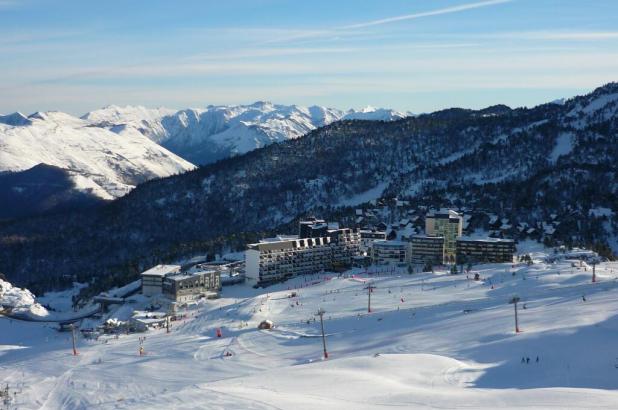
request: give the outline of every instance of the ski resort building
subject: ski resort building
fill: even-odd
[[[265,239],[258,243],[250,244],[245,253],[245,273],[246,279],[257,284],[270,283],[283,280],[294,276],[318,272],[344,266],[351,266],[353,256],[359,255],[360,235],[357,229],[345,228],[331,229],[323,220],[300,221],[299,236],[279,236],[275,238]],[[323,236],[312,236],[318,233]]]
[[[166,276],[181,272],[181,265],[158,265],[151,268],[141,274],[142,284],[142,293],[147,296],[157,295],[162,293],[163,285],[163,281]]]
[[[221,288],[220,272],[214,270],[189,272],[166,276],[163,281],[163,295],[171,301],[179,303],[185,303],[202,298],[215,298],[219,296],[219,292]]]
[[[140,274],[142,277],[142,293],[147,296],[152,296],[161,295],[173,302],[185,302],[197,299],[203,297],[216,297],[221,287],[220,272],[216,270],[205,270],[195,267],[188,271],[183,272],[180,265],[158,265]]]
[[[410,245],[410,263],[423,264],[439,265],[443,263],[444,257],[444,237],[440,236],[415,235],[408,238]]]
[[[372,249],[372,262],[377,265],[400,265],[408,263],[409,248],[408,243],[402,241],[388,240],[378,240],[373,242]]]
[[[429,236],[440,236],[444,238],[444,262],[454,262],[456,256],[457,238],[462,237],[463,227],[463,219],[462,215],[452,210],[444,209],[437,211],[431,211],[426,215],[425,224],[425,233]]]
[[[515,241],[511,239],[489,238],[468,238],[462,237],[457,240],[457,251],[456,256],[458,264],[469,263],[477,263],[482,262],[497,263],[512,262],[516,250]]]
[[[364,253],[370,254],[371,249],[374,241],[383,240],[387,240],[387,234],[385,231],[371,230],[360,230],[360,249],[361,253],[366,254]]]

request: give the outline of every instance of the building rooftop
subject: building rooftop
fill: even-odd
[[[464,236],[457,238],[458,241],[477,242],[482,242],[497,243],[501,242],[506,243],[512,243],[515,241],[512,239],[495,238],[489,237],[469,237]]]
[[[410,236],[410,239],[416,238],[421,239],[442,239],[443,241],[444,237],[442,236],[437,236],[422,234],[416,234]]]
[[[427,217],[440,218],[460,218],[461,214],[453,210],[445,208],[442,208],[438,210],[431,210],[427,213]]]
[[[193,271],[185,272],[181,274],[177,274],[171,275],[165,278],[167,279],[175,281],[179,281],[197,276],[205,274],[209,274],[217,272],[214,270],[201,270],[199,271]]]
[[[266,238],[260,239],[260,243],[270,243],[281,242],[299,239],[299,235],[277,235],[276,237]]]
[[[378,240],[373,242],[374,245],[391,246],[395,247],[398,246],[406,246],[407,244],[406,242],[395,240]]]
[[[159,276],[164,277],[170,274],[175,273],[180,271],[181,267],[180,265],[164,265],[160,264],[153,267],[141,273],[142,276]]]

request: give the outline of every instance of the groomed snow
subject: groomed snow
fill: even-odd
[[[596,265],[597,283],[591,283],[591,272],[587,266],[575,267],[567,259],[550,265],[540,260],[547,253],[532,243],[523,243],[521,251],[529,252],[536,261],[532,266],[501,264],[475,266],[471,274],[480,273],[481,282],[442,272],[409,275],[389,268],[375,269],[371,276],[356,269],[356,276],[314,275],[260,290],[241,285],[224,288],[222,299],[201,303],[198,308],[187,312],[188,319],[174,323],[170,334],[158,329],[142,334],[103,337],[98,341],[78,340],[79,357],[70,355],[70,336],[40,324],[0,320],[0,383],[21,388],[18,400],[19,409],[99,408],[104,409],[314,409],[471,408],[478,409],[615,408],[618,398],[617,358],[618,332],[618,263]],[[323,361],[319,322],[314,320],[318,307],[324,308],[329,359]],[[507,302],[514,293],[520,296],[519,315],[522,333],[514,333],[513,306]],[[367,314],[366,284],[369,280],[377,286],[372,296],[372,313]],[[271,319],[276,327],[271,331],[256,329],[263,319]],[[145,357],[138,356],[139,338],[145,336]],[[215,329],[222,328],[223,337],[216,338]],[[292,289],[300,296],[288,298]]]

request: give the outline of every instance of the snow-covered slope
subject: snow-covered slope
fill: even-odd
[[[33,113],[28,119],[18,114],[3,117],[0,123],[0,171],[22,171],[42,163],[66,169],[78,174],[75,179],[75,186],[77,190],[85,189],[104,199],[108,199],[124,195],[136,185],[149,179],[180,173],[195,168],[192,164],[170,152],[149,139],[133,127],[123,127],[113,132],[105,128],[94,126],[89,122],[60,112]]]
[[[98,340],[77,339],[78,356],[71,356],[71,338],[39,323],[26,323],[0,318],[0,384],[18,392],[16,407],[26,409],[198,409],[415,409],[613,409],[618,399],[616,351],[618,320],[617,263],[603,263],[596,266],[598,282],[592,284],[589,266],[573,267],[570,261],[544,262],[542,248],[519,250],[531,253],[535,264],[493,264],[473,266],[470,278],[478,272],[480,281],[442,271],[409,275],[406,270],[372,266],[370,276],[359,269],[339,275],[329,273],[297,278],[262,290],[240,285],[224,288],[222,298],[200,302],[197,309],[179,312],[185,317],[173,322],[170,334],[164,328],[139,334],[102,335]],[[132,303],[113,309],[98,322],[113,318],[124,320],[150,302],[138,294]],[[328,359],[323,361],[320,322],[315,315],[319,307],[325,309],[324,322]],[[519,334],[514,331],[513,305],[508,303],[513,294],[519,295]],[[372,313],[367,314],[367,282],[373,280]],[[257,325],[266,318],[275,323],[273,331],[258,330]],[[81,326],[92,327],[97,321],[88,319]],[[215,336],[216,329],[222,329],[221,338]],[[146,355],[137,352],[142,345]],[[293,289],[298,296],[289,297]]]
[[[10,283],[4,280],[0,279],[0,311],[4,310],[14,315],[30,317],[38,317],[47,316],[48,314],[47,310],[42,306],[36,302],[35,297],[29,290],[15,287]]]
[[[209,106],[204,109],[187,109],[175,112],[167,109],[149,109],[142,107],[124,107],[110,106],[86,114],[82,118],[95,125],[117,131],[132,128],[138,130],[149,138],[189,161],[198,164],[205,164],[233,155],[245,153],[272,143],[299,137],[318,127],[326,125],[341,119],[358,119],[390,121],[403,118],[407,115],[388,109],[377,109],[369,107],[359,111],[351,110],[345,111],[317,106],[306,107],[294,105],[287,106],[262,101],[249,105],[223,106]]]

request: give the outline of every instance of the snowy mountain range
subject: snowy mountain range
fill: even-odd
[[[129,129],[134,129],[183,158],[197,165],[204,165],[231,156],[245,153],[270,144],[300,137],[312,130],[339,120],[355,119],[359,120],[392,121],[411,115],[389,109],[368,107],[364,109],[343,111],[319,106],[306,107],[294,105],[287,106],[260,101],[250,105],[222,106],[209,106],[204,109],[187,109],[174,112],[168,109],[151,109],[129,106],[124,107],[110,106],[86,114],[82,118],[97,126],[116,132],[123,132]]]
[[[128,106],[124,107],[110,106],[86,114],[80,118],[61,112],[38,112],[27,117],[20,113],[0,115],[0,174],[4,172],[20,173],[40,164],[66,169],[66,175],[62,176],[63,184],[68,177],[72,182],[74,191],[102,200],[109,200],[123,196],[138,184],[151,179],[185,172],[201,165],[263,147],[269,144],[299,137],[316,128],[343,119],[396,120],[409,115],[392,110],[368,108],[357,111],[353,110],[345,111],[315,106],[309,107],[279,105],[266,102],[259,102],[249,105],[227,106],[209,106],[204,109],[187,109],[179,111],[163,108],[156,109]],[[36,183],[25,177],[11,178],[10,181],[23,181],[19,185],[0,185],[0,196],[14,197],[21,202],[40,193],[34,191],[44,185],[59,185],[57,180],[40,180],[42,174],[38,171]],[[64,190],[65,195],[72,197],[76,193]],[[56,196],[52,202],[61,202],[61,197]],[[56,172],[44,175],[60,176]],[[0,213],[0,218],[9,216]]]

